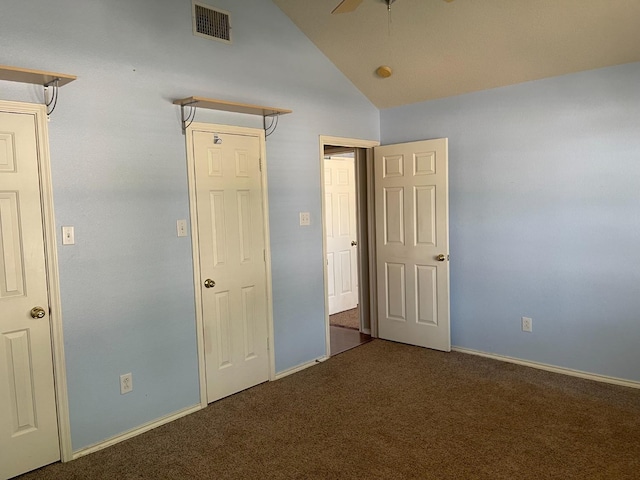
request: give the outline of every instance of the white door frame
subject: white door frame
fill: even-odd
[[[270,242],[268,192],[267,188],[266,145],[264,130],[260,129],[226,125],[193,122],[185,131],[187,155],[187,165],[190,215],[191,223],[192,257],[193,262],[196,317],[196,325],[200,394],[200,403],[203,408],[207,406],[207,390],[205,370],[204,321],[202,314],[202,299],[200,281],[201,276],[198,234],[198,226],[196,200],[195,165],[193,138],[193,130],[240,135],[255,136],[259,138],[262,173],[261,179],[262,185],[263,221],[265,240],[265,251],[267,308],[269,363],[269,380],[273,381],[275,377],[275,358],[273,344],[274,331],[273,322],[271,255]]]
[[[49,320],[50,324],[54,372],[56,405],[58,424],[58,433],[61,457],[61,461],[66,462],[73,459],[70,429],[66,370],[64,351],[62,316],[60,292],[56,234],[50,159],[47,112],[45,105],[0,100],[0,111],[11,113],[26,114],[33,115],[35,119],[41,203],[42,208],[47,284],[49,299]]]
[[[380,145],[379,141],[368,140],[321,135],[320,134],[319,139],[320,182],[321,190],[321,207],[322,229],[323,261],[324,292],[325,306],[326,353],[326,358],[331,355],[330,344],[330,330],[329,317],[328,294],[328,272],[326,259],[327,255],[326,228],[325,222],[326,214],[324,202],[325,195],[324,164],[324,150],[326,145],[333,145],[351,148],[361,148],[370,149]],[[359,291],[364,288],[370,288],[369,285],[364,285],[362,281],[359,282]],[[356,177],[356,198],[358,198],[358,180]],[[370,256],[376,254],[370,248]]]

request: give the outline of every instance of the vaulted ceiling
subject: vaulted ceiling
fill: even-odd
[[[385,0],[365,0],[354,12],[331,15],[340,0],[273,0],[342,72],[379,108],[386,108],[586,70],[640,61],[640,0],[455,0],[450,3],[442,0],[396,0],[389,13]],[[380,65],[389,65],[394,74],[384,80],[374,73]]]

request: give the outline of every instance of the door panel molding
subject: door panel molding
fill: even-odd
[[[49,145],[48,128],[46,109],[45,105],[0,100],[0,111],[10,113],[33,115],[35,121],[39,175],[44,237],[47,284],[49,299],[49,317],[51,332],[55,387],[56,404],[61,461],[66,462],[73,459],[70,427],[67,384],[60,291],[55,221]]]
[[[272,285],[271,254],[270,244],[268,190],[266,148],[264,130],[237,126],[194,122],[187,128],[185,137],[187,154],[187,167],[191,228],[190,232],[192,244],[194,277],[194,287],[196,310],[196,324],[198,359],[200,391],[200,404],[203,408],[207,406],[207,389],[206,374],[204,320],[202,313],[203,302],[200,283],[201,273],[199,252],[200,248],[198,237],[198,223],[196,198],[195,157],[193,137],[193,131],[203,131],[213,133],[222,133],[258,137],[259,143],[262,173],[261,177],[262,187],[263,222],[266,278],[266,289],[269,371],[269,380],[276,380],[275,370],[273,312]],[[219,162],[210,157],[209,162],[211,168],[214,175]],[[236,170],[241,173],[243,169],[243,159],[239,157],[236,160]]]

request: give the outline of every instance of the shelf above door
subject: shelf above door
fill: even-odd
[[[194,96],[177,100],[172,103],[182,106],[189,106],[217,110],[239,113],[266,116],[282,115],[292,113],[292,110],[278,108],[274,107],[262,106],[240,103]]]
[[[255,105],[194,96],[185,98],[176,100],[172,103],[181,106],[183,133],[191,123],[195,116],[195,109],[199,107],[202,108],[223,111],[245,114],[263,116],[263,124],[266,131],[273,127],[266,128],[266,117],[280,117],[278,116],[292,113],[292,110],[273,107]],[[189,107],[193,109],[188,115],[185,115],[185,107]],[[267,133],[267,136],[275,130],[276,122],[272,131]]]
[[[57,80],[59,88],[77,79],[77,77],[73,75],[44,71],[8,66],[0,65],[0,80],[34,84],[46,86],[52,84]]]

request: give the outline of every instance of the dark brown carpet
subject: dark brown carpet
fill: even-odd
[[[357,308],[348,310],[334,314],[329,316],[330,325],[354,329],[359,330],[360,326],[359,309]]]
[[[602,384],[458,353],[448,354],[375,340],[289,377],[261,385],[211,405],[206,409],[115,446],[66,464],[56,464],[27,475],[21,479],[443,479],[609,479],[640,479],[640,390]]]

